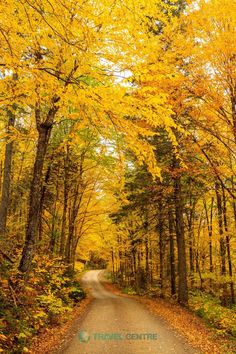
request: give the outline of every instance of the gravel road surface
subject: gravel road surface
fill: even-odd
[[[139,303],[132,299],[115,295],[104,289],[99,279],[99,275],[102,276],[102,271],[96,270],[91,270],[85,274],[82,280],[86,288],[89,288],[94,298],[80,324],[78,331],[63,354],[145,354],[149,353],[154,354],[199,354],[199,352],[193,348],[186,342],[184,338],[177,334],[164,320],[153,315]]]

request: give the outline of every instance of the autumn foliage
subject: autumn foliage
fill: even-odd
[[[235,326],[236,198],[235,177],[236,129],[236,59],[235,48],[236,2],[226,0],[154,0],[95,1],[55,0],[1,0],[0,7],[0,248],[1,303],[0,340],[3,350],[27,351],[28,339],[39,333],[45,324],[55,325],[84,295],[74,277],[76,267],[89,266],[108,267],[113,277],[126,291],[164,297],[171,297],[184,306],[190,306],[226,334],[235,336]],[[216,311],[208,311],[208,302]]]

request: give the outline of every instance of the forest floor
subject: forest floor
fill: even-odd
[[[123,293],[121,288],[116,284],[112,283],[110,280],[103,277],[102,281],[103,287],[114,294],[127,297],[132,298],[143,304],[151,313],[161,318],[165,321],[176,331],[186,338],[188,343],[205,354],[236,354],[236,345],[235,340],[231,340],[228,336],[219,335],[215,329],[208,326],[203,319],[198,316],[188,309],[168,300],[140,295],[131,295]]]

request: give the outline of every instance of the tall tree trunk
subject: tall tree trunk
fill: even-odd
[[[164,254],[164,243],[163,236],[164,238],[163,227],[163,217],[161,207],[161,203],[159,203],[158,209],[159,213],[158,220],[157,229],[159,240],[158,239],[159,249],[159,266],[160,264],[159,272],[160,284],[160,288],[161,296],[164,296]]]
[[[145,251],[145,264],[146,280],[149,285],[150,281],[150,277],[149,260],[149,245],[148,228],[148,216],[146,212],[145,218],[146,216],[146,220],[144,224],[144,228],[145,236],[144,234]]]
[[[63,194],[64,192],[63,200],[64,198],[63,205],[62,223],[61,227],[60,246],[60,255],[63,256],[65,251],[66,235],[66,221],[68,206],[69,185],[69,176],[68,172],[69,164],[69,147],[67,144],[66,151],[66,155],[64,159],[64,189]]]
[[[216,196],[217,200],[218,218],[218,222],[220,238],[220,247],[221,267],[221,275],[224,276],[226,275],[226,246],[224,237],[223,222],[223,210],[221,193],[219,184],[218,181],[215,185]],[[224,279],[223,280],[221,286],[223,290],[223,295],[222,293],[221,301],[222,305],[226,305],[227,284],[226,283]]]
[[[188,230],[189,242],[189,259],[190,273],[191,287],[195,286],[194,285],[194,257],[193,244],[193,240],[194,236],[192,227]]]
[[[135,282],[136,282],[137,265],[136,262],[136,249],[137,248],[133,247],[132,252],[132,257],[133,263],[132,261],[133,267],[133,271]]]
[[[191,287],[195,286],[194,285],[194,252],[193,248],[194,238],[194,224],[193,226],[194,209],[192,205],[188,221],[188,232],[189,250],[189,259],[190,277]]]
[[[111,253],[112,267],[112,279],[114,282],[115,276],[115,266],[114,253],[113,246],[111,249]]]
[[[217,201],[218,216],[218,220],[220,239],[220,245],[221,265],[221,273],[222,275],[226,275],[226,247],[224,238],[223,221],[223,213],[222,198],[220,192],[220,187],[218,181],[215,186]]]
[[[227,256],[229,272],[230,280],[230,284],[231,300],[231,304],[234,305],[235,303],[234,285],[233,280],[233,273],[231,255],[230,242],[230,238],[228,228],[227,212],[226,199],[224,187],[222,185],[223,197],[223,211],[224,221],[224,225],[226,236],[226,244]]]
[[[149,275],[150,277],[149,270],[149,249],[148,236],[146,233],[145,238],[145,263],[146,277],[149,283]]]
[[[78,172],[78,179],[73,193],[73,197],[71,209],[69,219],[68,236],[66,244],[65,257],[67,264],[71,264],[72,260],[72,256],[74,251],[76,251],[72,249],[74,248],[76,244],[75,233],[76,221],[82,200],[84,191],[85,190],[85,186],[83,186],[83,179],[84,167],[85,153],[82,153],[80,158],[80,162]]]
[[[73,248],[75,240],[75,235],[76,219],[78,214],[81,198],[81,191],[79,190],[79,186],[77,186],[76,192],[75,192],[73,204],[69,214],[69,219],[68,236],[66,246],[65,257],[67,265],[68,264],[72,263]],[[78,203],[78,199],[80,200]]]
[[[25,244],[23,249],[22,256],[20,261],[19,270],[23,272],[28,272],[30,269],[36,248],[38,232],[40,207],[42,195],[42,182],[44,162],[50,137],[55,115],[58,109],[55,104],[60,99],[57,97],[53,97],[52,107],[49,111],[46,118],[45,122],[41,123],[40,113],[40,107],[36,106],[35,114],[37,126],[38,133],[39,133],[35,160],[33,172],[33,178],[31,183],[30,192],[29,210],[28,217],[26,232]]]
[[[2,191],[1,201],[0,208],[0,236],[4,236],[6,232],[7,217],[9,205],[10,195],[11,173],[12,156],[13,150],[13,141],[9,141],[6,145],[5,151],[4,170],[3,178]],[[10,130],[13,126],[14,128],[15,120],[15,115],[10,111],[8,111],[8,126],[7,131],[10,136],[11,131]]]
[[[189,205],[190,207],[187,213],[188,231],[188,237],[189,257],[189,268],[190,272],[189,276],[192,289],[194,286],[194,269],[195,271],[194,264],[194,222],[195,208],[195,204],[196,204],[191,191],[190,189],[189,196]]]
[[[183,204],[181,188],[181,181],[180,177],[176,177],[174,183],[175,208],[176,224],[176,232],[178,251],[178,302],[183,305],[188,305],[188,295],[187,278],[186,257],[185,238],[184,231],[183,208]]]
[[[122,245],[123,243],[121,237],[118,236],[118,243],[119,247],[118,252],[119,265],[119,269],[120,283],[122,287],[124,283],[124,264],[123,253],[123,249]]]
[[[171,294],[172,296],[176,294],[176,279],[175,260],[174,241],[174,222],[172,212],[169,206],[168,216],[169,224],[169,239],[170,257],[170,268],[171,286]]]
[[[40,202],[39,220],[39,229],[38,227],[39,242],[42,241],[43,235],[43,211],[44,203],[47,187],[47,185],[49,181],[51,170],[51,165],[49,165],[46,173],[42,189],[41,201]]]
[[[52,253],[56,253],[57,239],[57,221],[58,217],[57,208],[57,204],[59,196],[59,181],[58,177],[57,178],[56,185],[56,193],[53,205],[52,216],[51,236],[50,243],[50,250]],[[59,173],[59,167],[57,171],[57,176],[60,174]]]
[[[152,241],[150,240],[149,250],[150,250],[149,254],[150,264],[150,283],[152,286],[153,282],[153,254],[152,245]]]
[[[0,161],[0,196],[2,193],[2,183],[3,169],[3,163],[4,162]]]
[[[232,86],[234,85],[230,85],[230,98],[231,102],[232,116],[232,123],[233,123],[232,125],[234,137],[234,141],[236,144],[236,102],[235,87]]]
[[[72,242],[74,235],[74,225],[73,221],[74,217],[72,216],[73,212],[72,208],[70,206],[69,209],[69,219],[68,232],[68,236],[66,241],[65,254],[65,260],[68,265],[71,263],[71,254]]]
[[[212,274],[213,272],[213,263],[212,246],[212,242],[213,228],[212,224],[213,220],[213,209],[214,199],[212,196],[211,200],[210,211],[210,219],[209,216],[206,203],[205,199],[204,201],[204,205],[206,217],[207,225],[209,240],[209,251],[210,263],[210,267],[209,269]]]

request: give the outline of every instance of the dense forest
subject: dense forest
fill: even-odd
[[[56,0],[2,0],[0,4],[0,275],[0,352],[13,353],[27,352],[27,341],[40,332],[45,325],[59,323],[61,319],[84,295],[75,274],[85,267],[108,268],[114,281],[129,292],[172,298],[184,306],[189,306],[218,325],[222,332],[236,335],[235,305],[236,301],[236,102],[236,2],[227,0],[122,0]]]

